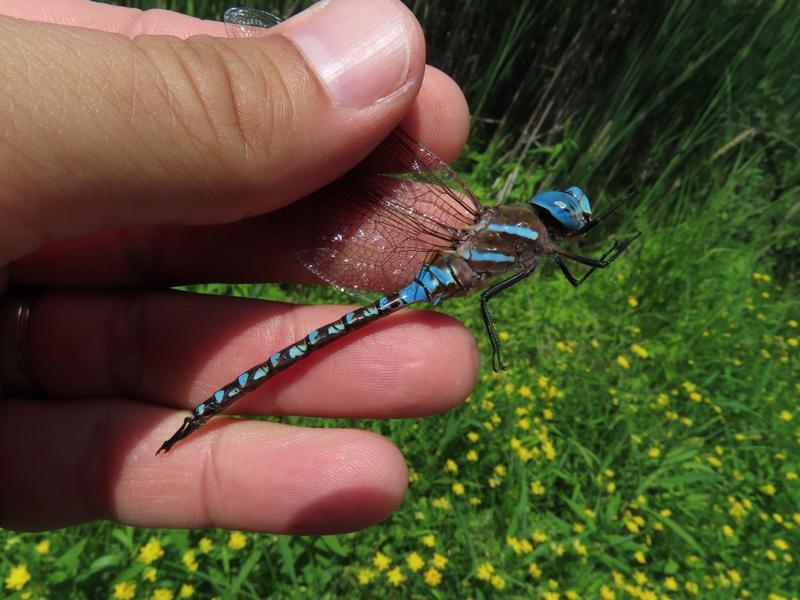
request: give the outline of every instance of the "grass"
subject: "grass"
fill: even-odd
[[[151,531],[102,522],[39,535],[1,532],[3,578],[24,563],[32,579],[21,588],[35,597],[116,597],[165,598],[192,591],[194,597],[482,597],[604,598],[709,597],[797,598],[800,590],[800,307],[797,278],[800,170],[796,161],[800,86],[793,66],[800,11],[789,2],[721,4],[713,19],[700,4],[675,2],[656,11],[651,3],[635,4],[615,21],[607,4],[596,3],[582,21],[579,2],[561,10],[547,2],[533,16],[527,4],[510,5],[487,26],[515,43],[458,54],[467,38],[457,34],[447,47],[443,31],[467,31],[487,7],[475,1],[454,14],[441,3],[417,3],[444,63],[466,57],[456,73],[486,73],[490,85],[472,81],[467,92],[480,109],[476,137],[458,166],[480,197],[520,202],[547,185],[579,182],[599,208],[633,186],[639,191],[627,213],[597,233],[586,252],[598,252],[616,232],[642,228],[645,236],[610,269],[574,291],[553,267],[505,293],[494,307],[511,371],[496,376],[486,370],[465,405],[439,417],[399,421],[294,421],[323,425],[354,425],[383,433],[402,449],[411,468],[411,486],[403,506],[387,522],[366,531],[340,536],[295,538],[224,531]],[[318,289],[209,286],[207,290],[321,301],[331,297]],[[490,355],[474,297],[452,301],[444,308],[474,329],[486,360]],[[554,40],[540,67],[522,75],[520,44],[540,44],[546,30]],[[489,90],[517,79],[517,92]],[[564,97],[563,106],[546,108],[552,99]]]

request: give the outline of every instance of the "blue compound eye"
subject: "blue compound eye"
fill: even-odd
[[[586,224],[587,220],[586,215],[591,214],[591,207],[589,199],[580,187],[574,186],[565,191],[547,191],[537,194],[530,200],[531,204],[544,210],[565,228],[572,231],[578,230]]]

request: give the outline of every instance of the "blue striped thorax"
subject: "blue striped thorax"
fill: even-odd
[[[559,223],[568,230],[573,231],[581,229],[587,223],[592,212],[590,202],[588,198],[581,188],[574,186],[564,191],[547,191],[536,195],[529,201],[533,206],[544,210]]]

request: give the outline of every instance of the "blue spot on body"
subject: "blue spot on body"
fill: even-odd
[[[319,337],[319,333],[317,329],[308,334],[307,338],[310,344],[314,344],[318,341]]]
[[[290,347],[288,351],[289,356],[294,359],[303,356],[305,348],[297,344]]]
[[[379,311],[377,307],[373,305],[363,309],[362,314],[367,317],[369,317],[377,315]]]
[[[510,225],[494,223],[490,223],[486,228],[491,231],[506,233],[527,239],[532,240],[532,241],[538,239],[539,235],[536,231],[528,227],[516,225]]]
[[[497,263],[514,262],[514,257],[500,252],[485,252],[476,250],[472,250],[467,258],[474,261],[481,262],[495,262]]]
[[[195,414],[198,416],[202,416],[206,409],[206,403],[200,403],[195,409]]]
[[[215,392],[213,396],[215,401],[220,402],[224,397],[225,392],[222,389]]]
[[[279,352],[271,356],[269,360],[270,364],[274,367],[277,365],[281,357],[281,353]]]
[[[354,312],[350,312],[345,315],[344,319],[345,323],[350,324],[352,323],[355,317],[355,313]]]
[[[254,373],[253,376],[253,380],[255,381],[260,379],[266,376],[267,372],[263,367],[259,367]]]
[[[245,372],[238,377],[237,382],[240,387],[244,386],[247,382],[250,376],[249,372]]]
[[[238,395],[241,391],[238,387],[234,387],[230,389],[229,389],[227,393],[228,398]]]

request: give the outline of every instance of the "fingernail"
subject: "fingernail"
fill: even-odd
[[[405,83],[409,75],[410,47],[408,15],[400,5],[383,0],[334,0],[316,9],[285,35],[297,46],[325,84],[337,104],[349,108],[363,108],[393,93]]]

